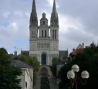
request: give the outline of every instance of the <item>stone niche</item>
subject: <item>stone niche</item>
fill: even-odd
[[[38,49],[49,49],[50,47],[50,43],[38,43],[37,45]]]

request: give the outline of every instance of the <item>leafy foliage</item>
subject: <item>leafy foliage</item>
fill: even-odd
[[[8,60],[10,56],[9,56],[7,52],[4,48],[0,48],[0,89],[13,89],[11,88],[16,89],[21,89],[20,84],[19,86],[20,80],[21,79],[17,79],[17,76],[20,76],[22,73],[21,69],[15,67],[11,65],[11,61],[9,60]]]
[[[39,70],[40,65],[36,57],[28,57],[24,55],[21,55],[20,58],[20,60],[24,62],[33,67],[35,73],[36,72]]]
[[[78,72],[79,75],[77,76],[81,76],[81,72],[84,70],[87,70],[89,72],[90,76],[88,80],[87,79],[87,84],[86,85],[82,85],[80,81],[78,81],[78,89],[94,89],[95,86],[96,88],[97,89],[98,87],[98,45],[96,45],[93,43],[91,43],[89,47],[85,48],[83,53],[79,53],[77,56],[76,55],[74,59],[63,67],[62,67],[60,72],[59,73],[60,77],[61,75],[60,89],[61,89],[66,86],[70,86],[70,82],[67,78],[67,73],[71,68],[72,65],[75,64],[79,65],[80,69],[79,74]]]
[[[52,71],[53,76],[57,77],[56,76],[56,66],[59,61],[60,61],[59,58],[54,57],[52,61],[51,71]]]
[[[8,54],[6,50],[7,49],[1,48],[0,49],[0,59],[8,59]]]

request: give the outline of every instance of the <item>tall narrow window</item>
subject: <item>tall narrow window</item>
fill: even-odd
[[[47,36],[46,29],[45,31],[45,38]]]
[[[53,32],[54,34],[54,31]],[[52,35],[53,35],[53,34],[52,33]]]
[[[45,25],[45,21],[43,21],[43,25]]]
[[[35,39],[35,35],[36,35],[34,30],[34,37]]]
[[[53,31],[53,40],[54,38],[54,29]]]
[[[42,38],[43,36],[43,29],[42,31]]]
[[[31,37],[32,39],[33,37],[33,32],[32,30]]]
[[[56,38],[56,29],[55,31],[55,40]]]
[[[54,19],[54,23],[55,25],[55,21]]]
[[[27,89],[27,81],[25,86],[26,86]]]

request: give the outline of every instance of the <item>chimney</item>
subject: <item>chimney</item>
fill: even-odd
[[[73,47],[73,52],[75,50]]]

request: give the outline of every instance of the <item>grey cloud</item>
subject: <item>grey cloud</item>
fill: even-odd
[[[70,28],[68,32],[64,33],[62,32],[60,32],[60,37],[59,41],[60,45],[59,43],[59,49],[62,50],[66,50],[68,47],[69,53],[71,52],[73,48],[77,48],[78,45],[84,43],[86,47],[87,46],[89,45],[95,40],[96,42],[97,39],[98,38],[94,37],[91,35],[86,34],[88,33],[84,33],[80,31],[78,31],[75,29]],[[94,39],[92,38],[96,38],[96,39]]]
[[[73,40],[80,43],[83,42],[91,42],[91,39],[93,42],[93,40],[92,36],[87,33],[83,32],[79,29],[77,29],[69,28],[67,33],[65,33],[65,35],[69,40]]]
[[[98,35],[97,37],[98,29],[97,31],[98,25],[97,26],[98,20],[98,10],[97,12],[98,4],[97,6],[98,0],[56,0],[60,6],[57,11],[59,12],[57,13],[65,17],[74,18],[72,19],[73,20],[69,19],[69,22],[72,21],[73,24],[77,25],[78,24],[74,21],[78,19],[80,24],[82,24],[83,28],[79,27],[81,28],[76,29],[71,27],[67,28],[67,31],[64,32],[66,24],[62,23],[63,22],[61,20],[60,26],[60,37],[59,48],[61,49],[65,49],[69,48],[70,52],[71,51],[73,47],[74,48],[78,46],[78,44],[83,43],[84,41],[85,45],[89,45],[92,41],[93,39],[96,41],[98,41]],[[0,24],[0,33],[1,31],[0,37],[2,36],[1,40],[4,40],[4,42],[0,43],[0,44],[8,49],[8,50],[11,49],[12,46],[16,45],[18,45],[14,43],[14,40],[24,40],[28,41],[29,39],[29,19],[31,11],[32,5],[32,0],[24,0],[26,1],[18,0],[2,0],[2,3],[0,3],[0,23],[8,23],[10,24],[6,27],[2,27]],[[37,11],[38,15],[38,19],[40,20],[42,12],[46,11],[47,13],[46,14],[49,20],[52,11],[52,7],[49,7],[49,4],[47,0],[36,0]],[[12,23],[16,23],[17,28],[13,27]],[[6,40],[10,42],[9,45],[11,46],[6,46],[7,42],[5,42]],[[27,45],[23,45],[25,46],[23,47],[28,48]],[[21,43],[20,46],[20,47],[23,46]],[[60,20],[62,19],[60,18],[59,18]],[[61,24],[63,25],[62,27]],[[67,23],[69,24],[71,23]],[[63,34],[62,32],[63,30]]]
[[[9,36],[9,35],[5,28],[1,26],[0,27],[0,38],[10,37]]]
[[[73,17],[75,20],[76,18],[80,19],[80,23],[83,24],[84,28],[84,30],[88,32],[88,31],[95,35],[97,35],[96,32],[98,32],[97,27],[98,29],[98,24],[97,26],[98,20],[98,9],[97,11],[98,5],[98,0],[64,0],[60,1],[58,0],[58,1],[60,5],[59,12],[66,15]]]
[[[20,44],[20,46],[20,47],[29,48],[24,46],[28,46],[26,44],[15,43],[15,41],[16,39],[18,43],[18,39],[19,41],[20,39],[22,43],[23,40],[29,40],[29,18],[28,13],[30,16],[31,7],[33,7],[28,4],[31,4],[30,0],[29,0],[26,2],[22,2],[19,0],[2,0],[2,3],[0,3],[0,13],[1,11],[0,18],[0,41],[1,39],[0,43],[0,47],[5,47],[6,49],[12,51],[10,50],[15,50],[12,48],[16,45],[17,46],[19,46],[18,44]],[[8,23],[6,27],[5,24],[5,23]],[[16,23],[16,27],[15,25]]]

